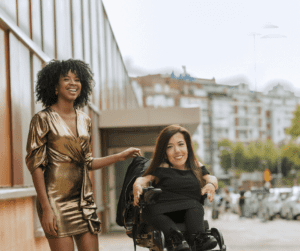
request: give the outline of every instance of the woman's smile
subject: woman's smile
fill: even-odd
[[[176,133],[169,140],[166,152],[167,158],[174,168],[179,169],[186,169],[185,165],[187,160],[188,155],[188,151],[187,147],[186,142],[182,133]]]

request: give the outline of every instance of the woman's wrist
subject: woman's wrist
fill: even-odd
[[[216,185],[211,182],[207,182],[206,185],[209,184],[214,185],[212,186],[216,189],[214,190],[217,190],[217,187],[215,186]]]

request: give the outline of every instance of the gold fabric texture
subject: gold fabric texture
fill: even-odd
[[[65,122],[56,111],[49,107],[34,115],[31,121],[27,144],[27,150],[26,163],[29,170],[32,174],[38,168],[42,168],[44,172],[46,190],[50,204],[56,217],[58,229],[58,237],[64,237],[86,232],[90,230],[93,234],[100,232],[100,225],[101,223],[96,214],[96,205],[93,198],[92,184],[89,178],[88,169],[91,169],[91,165],[93,160],[91,150],[91,119],[82,111],[76,109],[77,132],[78,136],[73,133]],[[43,212],[38,201],[37,206],[40,221]],[[46,234],[46,238],[53,238],[53,236]]]

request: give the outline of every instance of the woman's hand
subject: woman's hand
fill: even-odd
[[[131,147],[125,150],[120,153],[119,152],[120,160],[121,161],[123,161],[129,158],[134,157],[141,156],[141,150],[138,148]]]
[[[143,188],[144,188],[148,187],[149,181],[153,181],[155,177],[151,175],[149,175],[142,177],[138,177],[135,181],[133,185],[133,189],[134,201],[133,205],[136,206],[138,206],[140,195],[143,194]]]
[[[44,231],[49,234],[53,236],[57,236],[57,228],[56,219],[54,214],[51,208],[49,209],[43,210],[42,221],[41,223]]]
[[[211,203],[214,199],[215,192],[215,188],[213,184],[209,183],[208,183],[201,189],[201,193],[202,195],[207,194],[207,197]]]
[[[133,190],[134,200],[133,204],[134,206],[138,206],[140,196],[143,192],[143,188],[140,184],[136,184],[136,181],[133,186]]]

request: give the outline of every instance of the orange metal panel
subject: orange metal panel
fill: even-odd
[[[0,136],[0,173],[1,171],[0,180],[0,186],[11,186],[12,177],[11,160],[11,136],[10,101],[10,95],[8,67],[8,54],[7,33],[2,30],[0,30],[0,83]]]
[[[36,239],[34,235],[33,203],[31,197],[26,198],[16,199],[11,200],[0,201],[0,207],[1,211],[0,218],[1,226],[0,231],[0,235],[1,251],[23,250],[27,251],[50,250],[48,243],[45,237]]]

